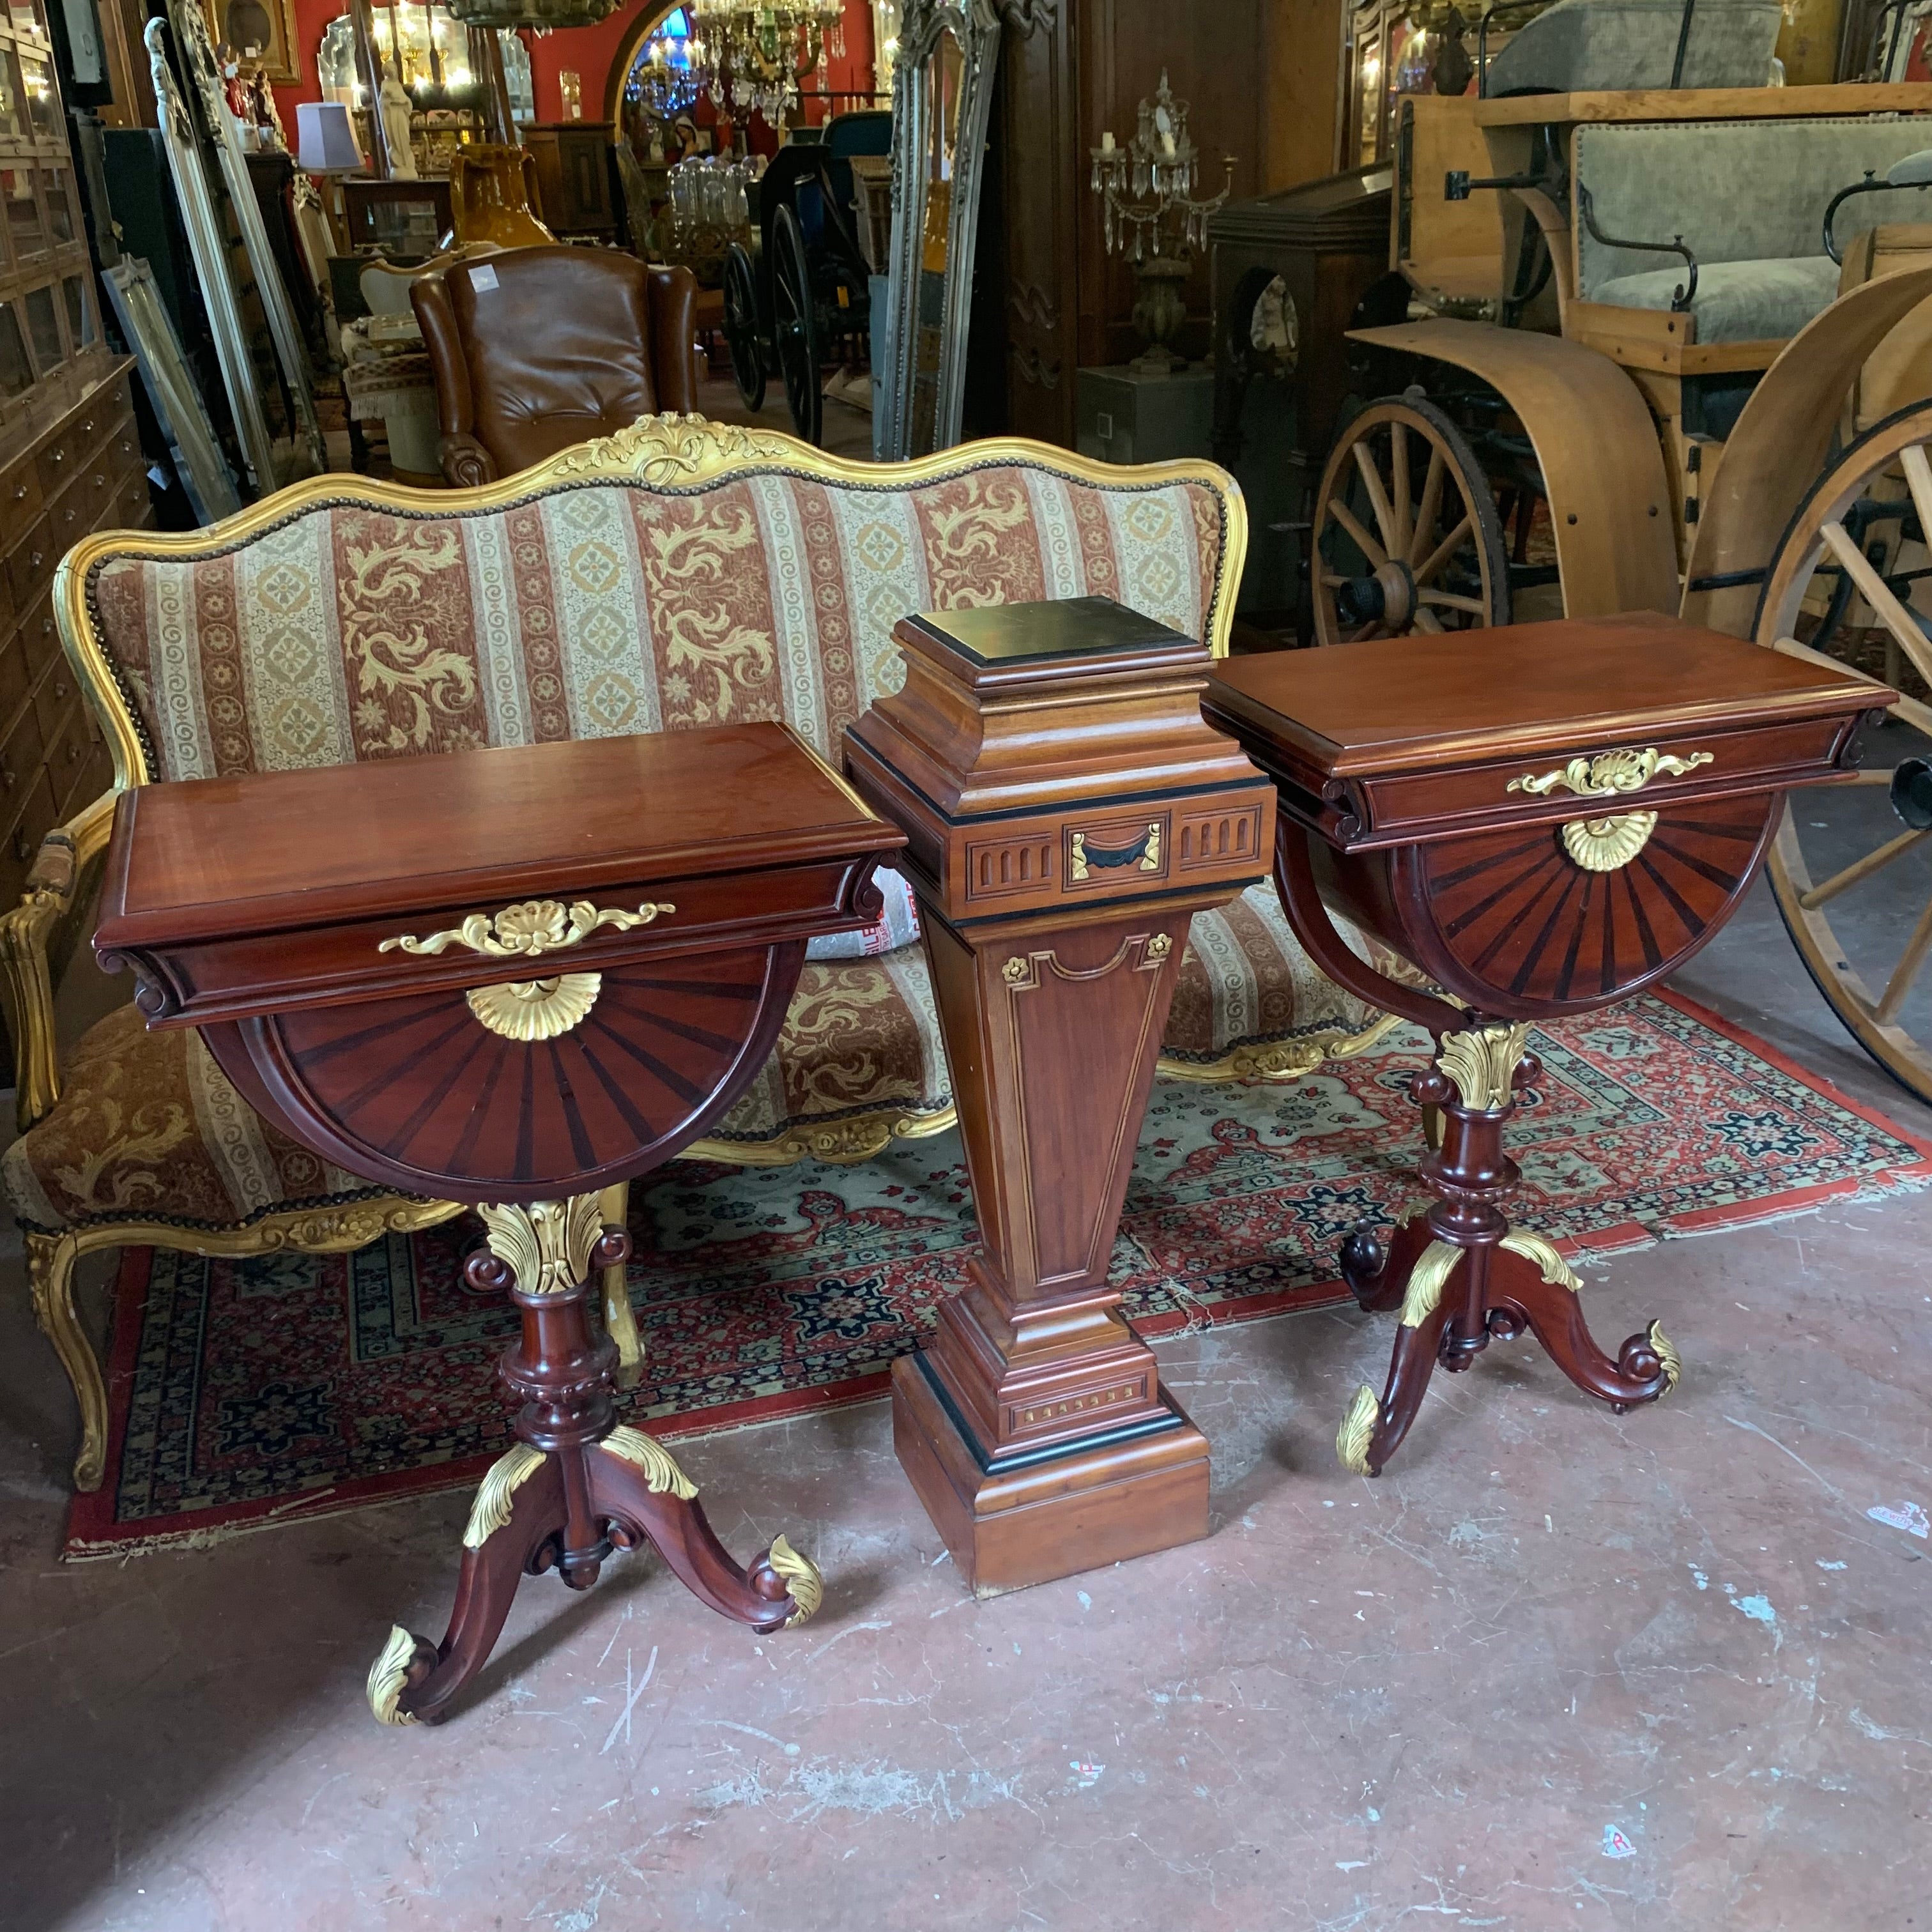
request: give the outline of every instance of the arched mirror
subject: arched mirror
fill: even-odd
[[[949,447],[959,440],[980,190],[1000,29],[990,0],[904,0],[895,68],[893,205],[886,456],[901,459]]]

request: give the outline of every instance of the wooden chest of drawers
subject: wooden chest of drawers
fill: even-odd
[[[0,472],[0,908],[16,904],[42,838],[108,788],[112,777],[112,759],[61,649],[52,611],[51,583],[58,561],[81,538],[100,528],[146,528],[152,520],[151,498],[134,412],[131,359],[124,361]]]

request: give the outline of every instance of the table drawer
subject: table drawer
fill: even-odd
[[[121,481],[116,494],[106,508],[97,527],[103,529],[144,529],[151,526],[152,514],[152,495],[145,470],[136,470]]]
[[[91,427],[86,438],[80,434],[79,418],[66,424],[42,446],[34,460],[44,500],[52,500],[63,488],[84,459],[88,439],[93,434]]]
[[[10,821],[42,771],[46,740],[35,705],[30,703],[23,709],[3,746],[0,746],[0,824]]]
[[[30,867],[45,835],[58,822],[51,788],[45,770],[34,772],[16,818],[0,843],[0,855],[22,871]]]
[[[74,675],[64,658],[43,673],[34,693],[34,708],[40,722],[44,742],[51,748],[62,730],[68,712],[76,706],[76,694]]]
[[[17,634],[24,652],[29,688],[62,656],[51,591],[44,592],[18,626]]]
[[[1165,808],[1138,811],[1130,809],[1070,820],[1063,826],[1064,854],[1063,889],[1069,896],[1112,896],[1123,891],[1147,890],[1168,878],[1172,861],[1172,814]]]
[[[0,488],[0,524],[8,528],[17,527],[32,518],[42,507],[43,498],[38,470],[34,462],[22,460],[8,474],[4,487]]]
[[[1365,802],[1363,827],[1373,843],[1522,820],[1588,815],[1666,806],[1678,797],[1724,796],[1779,780],[1786,784],[1816,779],[1832,770],[1848,727],[1842,716],[1768,722],[1742,729],[1636,732],[1614,743],[1590,743],[1433,772],[1414,772],[1351,781]]]
[[[77,791],[86,768],[96,748],[88,733],[82,704],[74,701],[49,738],[45,766],[58,812],[64,818],[68,800]]]
[[[64,490],[50,503],[47,512],[48,538],[55,563],[94,527],[98,506],[89,487],[90,472],[82,467],[70,476]]]
[[[30,662],[22,627],[10,631],[0,638],[0,731],[6,729],[30,697],[38,668]]]
[[[5,569],[16,610],[29,608],[38,593],[50,579],[58,560],[48,517],[44,514],[38,518],[6,558]]]

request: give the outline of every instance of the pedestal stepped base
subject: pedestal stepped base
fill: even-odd
[[[766,1060],[784,1018],[811,934],[869,925],[880,910],[873,866],[903,842],[784,727],[758,724],[139,788],[119,801],[95,944],[106,967],[132,963],[152,1024],[194,1024],[245,1098],[325,1159],[404,1193],[480,1202],[489,1242],[465,1269],[472,1287],[508,1292],[522,1326],[499,1372],[521,1403],[513,1446],[484,1478],[470,1513],[451,1624],[440,1646],[397,1628],[370,1672],[368,1697],[377,1718],[398,1724],[435,1720],[488,1659],[522,1576],[554,1569],[571,1588],[590,1586],[610,1555],[647,1541],[707,1606],[762,1632],[809,1616],[822,1594],[818,1571],[779,1538],[746,1570],[724,1551],[675,1460],[648,1433],[614,1423],[615,1346],[594,1338],[586,1310],[591,1281],[628,1256],[628,1238],[602,1220],[603,1192],[671,1158],[725,1112]]]
[[[1402,1444],[1436,1365],[1460,1371],[1496,1338],[1530,1330],[1577,1387],[1618,1409],[1657,1400],[1679,1380],[1679,1358],[1655,1322],[1610,1358],[1589,1336],[1574,1272],[1543,1236],[1510,1226],[1500,1206],[1521,1178],[1501,1143],[1517,1089],[1538,1071],[1524,1048],[1534,1021],[1600,1009],[1662,979],[1718,932],[1748,885],[1790,788],[1837,778],[1854,761],[1853,730],[1891,695],[1882,687],[1657,616],[1514,626],[1486,633],[1479,652],[1462,640],[1406,638],[1244,658],[1220,669],[1204,707],[1276,780],[1282,808],[1274,874],[1288,918],[1316,963],[1340,984],[1435,1034],[1438,1054],[1410,1091],[1442,1131],[1420,1166],[1438,1201],[1397,1233],[1390,1252],[1366,1229],[1344,1244],[1342,1267],[1364,1309],[1402,1310],[1386,1390],[1360,1389],[1336,1438],[1344,1466],[1373,1475]],[[1331,907],[1420,970],[1402,980],[1372,968],[1342,940]]]
[[[1260,875],[1272,822],[1270,791],[1232,746],[1200,722],[1205,648],[1101,599],[908,618],[895,632],[908,667],[904,689],[874,706],[848,735],[848,764],[856,786],[908,833],[902,866],[916,890],[982,1240],[962,1292],[944,1303],[931,1347],[894,1365],[894,1430],[899,1460],[970,1586],[983,1595],[1076,1573],[1205,1534],[1209,1468],[1207,1442],[1160,1384],[1154,1357],[1124,1322],[1106,1270],[1192,913],[1224,902]]]
[[[762,1632],[805,1622],[820,1605],[824,1586],[816,1568],[778,1537],[748,1571],[734,1563],[710,1528],[693,1485],[667,1450],[644,1430],[616,1424],[612,1399],[617,1350],[609,1340],[593,1340],[586,1313],[594,1271],[624,1264],[632,1246],[623,1229],[599,1226],[598,1196],[585,1194],[559,1202],[481,1208],[490,1246],[466,1263],[466,1277],[478,1291],[506,1290],[522,1315],[522,1333],[499,1367],[505,1387],[526,1399],[514,1423],[518,1442],[487,1472],[471,1508],[452,1620],[440,1646],[397,1625],[368,1674],[368,1699],[378,1721],[398,1724],[435,1721],[490,1654],[522,1576],[554,1570],[571,1589],[590,1588],[609,1556],[648,1540],[693,1594],[720,1613]]]

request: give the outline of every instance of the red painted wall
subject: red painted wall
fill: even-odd
[[[580,76],[582,112],[586,119],[602,118],[607,82],[612,63],[640,12],[656,15],[668,10],[661,0],[633,0],[596,26],[557,31],[539,38],[526,31],[524,37],[530,47],[537,116],[543,122],[560,120],[563,112],[557,75],[565,69],[574,70]],[[293,0],[302,76],[301,84],[275,88],[278,107],[292,141],[296,130],[296,104],[322,98],[316,55],[327,22],[346,10],[340,0]],[[868,88],[872,84],[872,36],[869,0],[845,0],[845,58],[829,62],[826,86],[833,89]],[[807,102],[806,119],[814,122],[824,118],[824,103]],[[760,123],[754,131],[754,146],[776,146],[764,132]],[[382,8],[377,5],[377,23],[381,26]]]

